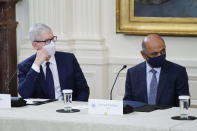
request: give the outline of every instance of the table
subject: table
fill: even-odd
[[[172,129],[172,131],[197,131],[197,120],[193,120],[195,121],[189,121],[185,122],[180,125],[177,126]],[[190,113],[190,115],[195,116],[197,116],[196,111],[197,113],[197,109],[193,109],[195,108],[192,109],[192,107],[189,111]]]
[[[10,130],[19,131],[179,131],[184,130],[191,131],[197,129],[197,120],[193,121],[184,121],[172,120],[171,117],[179,114],[179,108],[174,108],[163,110],[158,110],[151,112],[147,113],[141,112],[135,112],[121,116],[97,115],[92,114],[88,114],[88,109],[83,109],[77,113],[60,113],[56,112],[57,109],[61,109],[63,106],[63,102],[59,101],[54,102],[37,106],[28,106],[16,108],[8,109],[0,109],[0,131],[12,131]],[[87,102],[73,102],[73,106],[82,105],[87,105]],[[197,116],[197,109],[192,109],[191,107],[190,111],[192,115]]]

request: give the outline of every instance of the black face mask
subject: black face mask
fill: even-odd
[[[148,56],[149,59],[147,61],[153,68],[157,68],[162,66],[164,63],[166,59],[166,55],[162,55],[157,57],[152,58]]]

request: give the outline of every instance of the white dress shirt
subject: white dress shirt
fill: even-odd
[[[55,92],[55,98],[59,100],[63,100],[63,98],[60,85],[58,72],[57,67],[56,61],[54,56],[52,56],[49,61],[50,63],[50,65],[49,66],[53,75],[54,84]],[[39,73],[40,72],[40,68],[35,64],[33,64],[32,67],[32,69]],[[46,78],[46,60],[42,65],[43,71]]]
[[[147,95],[149,99],[150,88],[150,84],[152,79],[153,73],[152,74],[151,69],[153,69],[157,71],[156,76],[158,85],[159,83],[159,79],[161,68],[162,67],[156,68],[149,67],[151,66],[146,62],[146,74],[147,88]]]

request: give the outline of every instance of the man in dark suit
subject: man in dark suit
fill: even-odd
[[[125,93],[124,100],[140,101],[141,102],[147,103],[151,105],[159,105],[178,106],[179,102],[178,97],[181,95],[189,95],[188,78],[187,73],[185,67],[183,67],[179,65],[166,60],[166,48],[164,40],[158,35],[156,34],[151,34],[146,37],[145,38],[142,43],[142,49],[141,53],[143,57],[146,61],[139,64],[129,69],[128,69],[127,73],[125,89]]]
[[[24,98],[34,98],[57,99],[63,99],[62,90],[65,89],[69,89],[73,90],[73,95],[72,99],[76,101],[87,101],[89,96],[89,88],[85,78],[74,54],[70,53],[61,52],[55,51],[55,41],[57,40],[57,36],[54,36],[51,29],[47,25],[43,24],[34,24],[30,29],[29,33],[31,42],[32,40],[32,45],[37,52],[32,56],[21,62],[18,66],[19,73],[18,74],[19,86],[18,91],[20,95]]]

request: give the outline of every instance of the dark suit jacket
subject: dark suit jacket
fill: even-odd
[[[58,52],[56,52],[55,55],[60,84],[61,88],[61,90],[66,89],[72,89],[73,91],[73,100],[76,101],[87,101],[89,96],[89,88],[87,84],[86,80],[78,63],[74,55],[70,53]],[[38,73],[31,68],[32,65],[35,59],[36,55],[33,55],[22,62],[18,65],[18,69],[19,71],[18,75],[19,85],[18,91],[20,95],[24,98],[47,98],[46,83],[44,73],[43,74],[42,66],[40,66],[40,73]]]
[[[165,61],[164,65],[161,67],[160,78],[159,80],[157,94],[156,105],[178,106],[179,104],[178,96],[181,95],[189,95],[188,78],[187,73],[185,67],[183,67],[174,63],[167,61]],[[146,63],[144,62],[139,64],[132,68],[128,69],[127,73],[125,89],[125,93],[124,100],[140,101],[141,102],[148,103],[147,91],[146,74]]]

